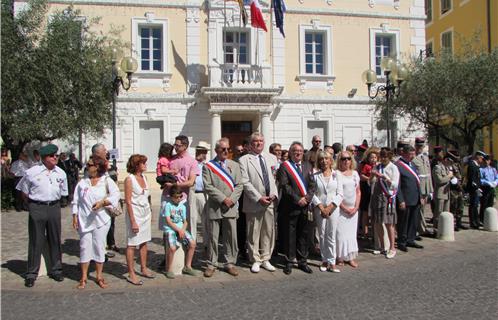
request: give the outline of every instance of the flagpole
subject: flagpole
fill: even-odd
[[[270,81],[270,85],[272,89],[274,86],[274,75],[273,56],[273,26],[272,22],[273,18],[273,14],[274,0],[271,0],[270,7],[270,55],[270,67],[271,72],[270,73],[271,76]]]

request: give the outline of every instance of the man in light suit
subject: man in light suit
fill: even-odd
[[[228,138],[223,138],[218,140],[215,146],[216,157],[212,160],[206,163],[203,168],[203,179],[204,189],[208,197],[207,204],[207,224],[209,241],[208,244],[208,266],[204,273],[204,277],[211,277],[218,265],[218,243],[220,228],[222,232],[222,244],[225,249],[224,257],[225,269],[230,275],[235,276],[239,274],[235,266],[238,250],[236,220],[238,216],[238,201],[243,189],[239,164],[233,161],[228,159],[230,147]]]
[[[303,145],[299,142],[293,142],[289,150],[290,160],[282,163],[278,170],[277,175],[282,194],[278,208],[278,216],[279,240],[280,252],[286,256],[287,261],[283,271],[288,275],[292,272],[293,260],[297,258],[298,268],[307,273],[312,273],[311,268],[307,265],[307,260],[312,237],[312,214],[308,209],[316,189],[316,185],[313,179],[313,170],[310,163],[303,160]]]
[[[438,228],[438,221],[439,217],[442,212],[449,212],[450,208],[450,181],[454,176],[451,170],[451,163],[447,154],[443,159],[434,166],[432,173],[434,182],[435,192],[434,196],[435,198],[435,203],[434,220],[433,224],[436,229]]]
[[[275,223],[274,206],[278,197],[278,193],[274,177],[274,174],[278,165],[277,159],[274,155],[264,152],[264,136],[256,131],[250,137],[251,152],[239,159],[242,176],[242,182],[244,186],[243,210],[246,215],[247,227],[247,238],[248,254],[249,258],[252,263],[251,272],[256,273],[260,271],[260,266],[271,272],[275,271],[275,267],[271,266],[270,260],[275,241]]]
[[[428,155],[423,152],[426,142],[425,137],[416,137],[415,140],[415,147],[416,155],[412,162],[415,166],[419,175],[420,182],[421,200],[420,218],[418,223],[417,230],[420,235],[429,235],[427,227],[425,220],[425,215],[424,208],[426,204],[430,199],[434,191],[433,188],[430,161]]]

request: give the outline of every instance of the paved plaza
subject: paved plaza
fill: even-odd
[[[1,212],[2,249],[1,274],[2,296],[1,308],[2,319],[94,319],[102,317],[109,319],[498,319],[498,233],[470,230],[456,233],[456,242],[447,242],[426,238],[422,242],[424,250],[410,249],[408,253],[400,252],[393,261],[362,251],[358,260],[360,267],[356,271],[346,265],[339,274],[318,272],[318,261],[312,260],[314,273],[309,275],[295,269],[290,276],[284,275],[279,262],[277,272],[271,273],[263,270],[258,274],[250,274],[249,264],[241,265],[239,277],[235,278],[222,271],[217,271],[212,278],[180,276],[171,281],[159,272],[159,264],[163,256],[161,233],[153,227],[153,238],[149,248],[149,259],[151,267],[157,274],[156,280],[144,279],[145,284],[139,288],[124,281],[127,270],[123,250],[104,265],[104,276],[110,287],[103,291],[91,280],[83,291],[75,289],[80,276],[78,263],[79,245],[78,233],[71,229],[70,209],[63,210],[63,265],[65,280],[60,284],[47,277],[40,277],[32,289],[24,288],[23,273],[26,267],[28,233],[27,228],[28,212]],[[117,246],[125,247],[124,216],[117,219]],[[153,225],[157,225],[158,206],[153,208]],[[196,258],[195,268],[202,270],[203,262]],[[159,195],[153,194],[153,203],[157,201]]]

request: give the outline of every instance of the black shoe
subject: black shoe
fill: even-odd
[[[55,274],[51,276],[51,278],[58,282],[62,282],[64,279],[63,275],[61,274]]]
[[[106,257],[109,258],[113,258],[115,257],[115,253],[111,251],[107,251],[105,254]]]
[[[424,239],[420,236],[416,236],[415,239],[417,241],[421,241]]]
[[[398,249],[404,252],[408,252],[408,250],[406,246],[404,245],[398,245],[397,249]]]
[[[313,273],[312,269],[309,267],[307,263],[302,263],[304,264],[300,264],[299,263],[298,268],[304,272],[309,274]]]
[[[284,274],[289,275],[292,273],[292,269],[293,265],[292,263],[287,263],[284,268],[283,270]]]
[[[469,228],[465,226],[460,224],[461,225],[456,226],[460,229],[463,230],[468,230]]]
[[[407,245],[405,246],[419,249],[421,249],[425,248],[423,246],[418,244],[414,242],[412,243],[407,243]]]
[[[30,288],[34,286],[35,282],[35,279],[33,278],[27,278],[29,279],[25,279],[25,287],[26,287]]]

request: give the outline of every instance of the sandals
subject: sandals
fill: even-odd
[[[82,279],[78,281],[80,282],[79,283],[76,288],[79,289],[85,289],[87,282],[87,280],[86,279]]]
[[[349,263],[348,264],[353,268],[358,268],[358,263],[356,261],[352,260],[347,262]]]
[[[126,278],[126,281],[136,286],[139,286],[143,285],[143,281],[141,280],[140,280],[136,282],[132,281],[132,280],[128,275]]]
[[[101,279],[96,279],[96,282],[99,287],[103,289],[107,288],[108,286],[109,285],[105,282],[104,278],[99,278]]]
[[[147,270],[147,272],[141,272],[139,273],[137,272],[138,275],[144,277],[144,278],[153,279],[156,277],[155,274],[151,273],[150,270]]]

